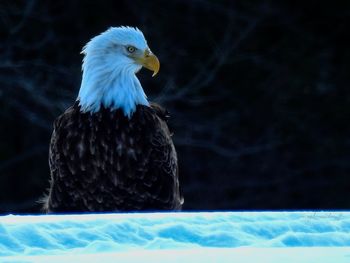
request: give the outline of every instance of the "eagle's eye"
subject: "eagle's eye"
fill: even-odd
[[[131,53],[135,52],[136,48],[133,46],[127,46],[127,50],[130,54]]]

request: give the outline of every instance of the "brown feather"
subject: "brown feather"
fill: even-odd
[[[184,202],[179,190],[177,158],[176,153],[166,121],[169,113],[154,103],[150,107],[138,105],[131,118],[125,117],[121,110],[111,110],[103,108],[95,113],[82,113],[78,101],[55,121],[50,147],[49,163],[51,172],[50,190],[46,200],[44,200],[44,211],[49,212],[81,212],[154,210],[179,210]]]

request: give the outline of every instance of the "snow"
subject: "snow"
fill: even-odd
[[[59,215],[25,216],[8,215],[0,217],[0,262],[119,262],[187,262],[321,262],[350,262],[350,212],[329,212],[208,212],[186,213],[145,213],[111,214]]]

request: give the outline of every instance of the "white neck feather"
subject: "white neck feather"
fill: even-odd
[[[78,98],[81,108],[83,112],[98,112],[102,106],[111,110],[122,109],[125,116],[131,117],[132,113],[135,111],[138,104],[149,106],[149,103],[141,85],[135,74],[140,68],[134,64],[121,63],[117,61],[112,63],[105,63],[101,63],[99,56],[88,56],[84,58],[83,69],[83,76]]]

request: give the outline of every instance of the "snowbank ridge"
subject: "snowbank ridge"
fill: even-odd
[[[350,246],[350,212],[207,212],[203,213],[150,213],[69,215],[21,216],[12,215],[0,217],[0,256],[13,256],[54,255],[123,252],[134,250],[199,249],[204,248],[236,248],[240,247],[261,248],[311,247]]]

